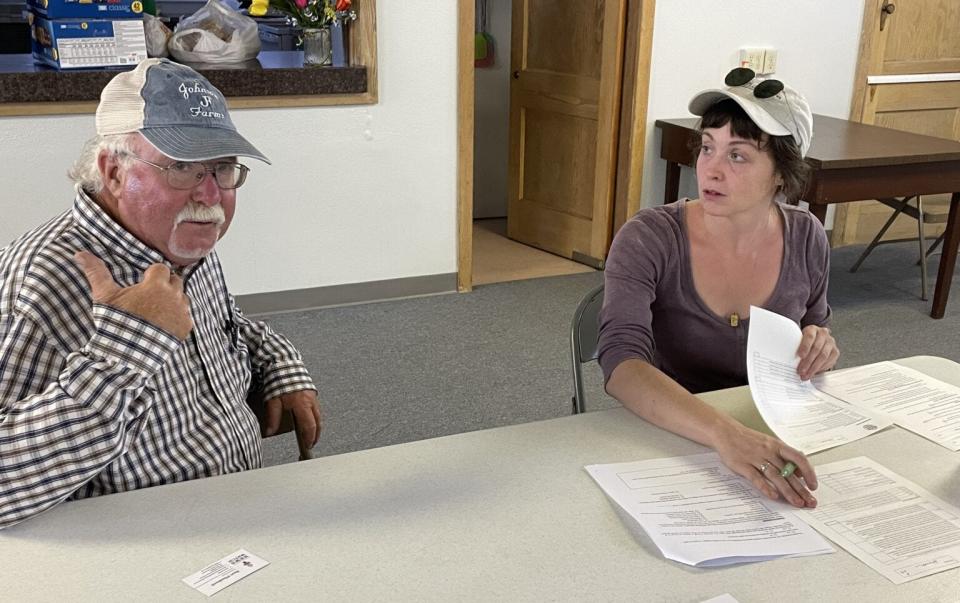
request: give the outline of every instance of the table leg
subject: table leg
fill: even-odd
[[[960,192],[953,192],[951,200],[948,220],[945,233],[931,312],[931,317],[938,319],[944,317],[947,300],[960,244]]]
[[[679,163],[667,161],[664,204],[672,203],[678,199],[679,191],[679,183],[681,171],[681,167]]]
[[[808,209],[810,213],[814,215],[821,223],[821,224],[825,224],[826,215],[828,206],[825,204],[810,204]]]

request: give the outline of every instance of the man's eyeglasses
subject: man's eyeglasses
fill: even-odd
[[[764,79],[752,88],[753,94],[756,98],[763,99],[772,97],[783,91],[784,85],[781,81],[774,79]],[[743,67],[739,67],[730,71],[725,78],[726,85],[733,87],[740,86],[744,86],[750,82],[756,77],[756,73],[752,69]]]
[[[249,168],[244,165],[234,162],[217,162],[210,167],[200,162],[188,162],[178,161],[168,166],[162,166],[143,159],[130,153],[125,153],[125,155],[156,168],[163,173],[168,183],[172,188],[182,190],[189,190],[200,184],[208,173],[213,174],[215,181],[220,189],[229,190],[239,188],[245,181]]]

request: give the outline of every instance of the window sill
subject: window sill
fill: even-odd
[[[338,68],[326,67],[302,67],[303,52],[298,51],[263,51],[256,60],[228,67],[211,65],[197,69],[225,94],[231,108],[258,107],[279,107],[348,104],[376,104],[376,95],[368,85],[369,69],[364,66]],[[103,86],[116,74],[118,70],[56,70],[34,63],[31,54],[0,55],[0,116],[22,115],[88,113],[95,110]]]

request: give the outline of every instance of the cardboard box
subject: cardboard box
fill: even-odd
[[[133,66],[147,58],[145,35],[142,21],[138,19],[101,20],[97,19],[70,19],[52,20],[30,13],[29,18],[34,59],[60,69],[116,67]]]
[[[27,6],[34,12],[49,19],[81,18],[92,19],[101,19],[142,18],[144,9],[142,0],[27,0]]]

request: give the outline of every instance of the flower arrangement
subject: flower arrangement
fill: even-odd
[[[295,24],[303,28],[325,28],[335,23],[342,23],[356,19],[356,12],[351,8],[352,0],[252,0],[249,10],[251,16],[264,16],[270,7],[287,15]]]

